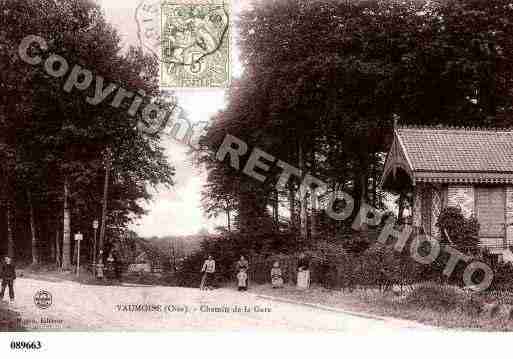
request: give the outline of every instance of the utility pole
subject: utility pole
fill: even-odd
[[[103,250],[105,233],[106,225],[107,207],[108,193],[108,189],[110,177],[111,164],[112,158],[112,154],[110,148],[107,147],[105,157],[105,174],[104,187],[102,207],[102,221],[101,225],[99,243],[100,253],[99,262],[98,260],[99,265],[103,265]]]
[[[96,266],[97,246],[97,230],[99,227],[99,222],[98,220],[94,220],[93,223],[94,235],[93,254],[92,258],[93,262],[93,276],[96,277]]]

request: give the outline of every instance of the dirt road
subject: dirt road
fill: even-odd
[[[306,330],[339,331],[363,334],[413,328],[425,330],[423,326],[407,321],[359,316],[260,298],[250,293],[240,293],[227,289],[221,289],[207,292],[188,288],[132,286],[90,286],[68,281],[60,282],[52,282],[26,278],[19,278],[16,282],[17,300],[10,307],[21,314],[22,323],[29,329],[40,330],[134,331],[141,330],[178,330],[182,331],[207,330],[275,330],[302,331]],[[47,309],[40,309],[35,305],[34,296],[39,290],[44,290],[52,294],[52,305]]]

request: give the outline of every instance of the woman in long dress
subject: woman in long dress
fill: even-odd
[[[310,278],[309,261],[305,254],[302,253],[299,258],[298,265],[297,283],[297,287],[301,289],[308,289],[310,285]]]
[[[216,265],[215,261],[211,255],[209,255],[207,261],[206,259],[204,263],[201,271],[203,274],[201,281],[200,288],[202,290],[209,290],[213,289],[214,275],[215,275]]]
[[[271,280],[272,288],[280,288],[284,285],[283,284],[282,272],[278,261],[274,262],[273,267],[271,270]]]

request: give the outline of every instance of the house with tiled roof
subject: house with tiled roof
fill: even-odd
[[[476,216],[480,224],[480,244],[498,253],[513,244],[513,130],[508,129],[398,127],[394,128],[394,139],[386,159],[381,185],[383,189],[410,197],[412,201],[412,225],[423,228],[425,233],[437,237],[439,233],[436,221],[443,207],[450,206],[459,206],[466,216]]]

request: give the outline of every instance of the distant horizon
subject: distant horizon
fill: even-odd
[[[168,237],[177,237],[179,238],[192,237],[204,235],[211,235],[215,234],[215,233],[208,231],[205,233],[185,234],[182,235],[178,234],[173,234],[157,236],[158,235],[150,236],[140,236],[140,238],[149,240],[157,238],[158,239],[165,239]]]
[[[159,186],[157,191],[149,189],[154,196],[148,203],[141,204],[149,212],[128,227],[143,238],[155,237],[194,235],[205,228],[211,232],[218,226],[224,224],[225,220],[222,214],[217,218],[206,218],[201,207],[201,191],[206,180],[206,173],[201,169],[194,167],[187,152],[190,148],[171,140],[166,140],[162,144],[171,164],[176,168],[175,184],[170,190]],[[178,98],[180,107],[186,111],[191,122],[209,121],[218,111],[225,107],[225,90],[213,90],[177,91],[176,94]],[[99,0],[99,4],[103,9],[106,19],[118,32],[124,47],[131,45],[139,45],[136,29],[134,25],[136,8],[140,0]],[[238,61],[234,61],[234,74],[239,76],[242,71],[241,65]],[[238,59],[236,48],[231,58]]]

